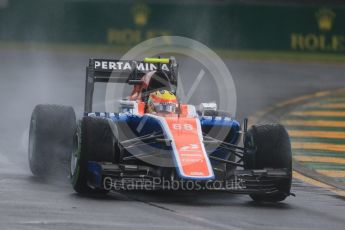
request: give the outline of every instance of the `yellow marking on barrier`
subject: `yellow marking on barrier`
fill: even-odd
[[[293,171],[293,177],[297,179],[301,180],[305,182],[313,185],[316,186],[323,188],[328,188],[326,189],[334,188],[331,186],[326,184],[313,179],[305,176],[295,171]]]
[[[309,149],[330,151],[341,152],[345,152],[345,145],[337,144],[322,143],[314,142],[292,142],[291,145],[293,149]]]
[[[341,93],[345,93],[345,88],[341,88],[341,89],[332,90],[319,92],[293,98],[276,104],[270,107],[268,107],[262,110],[258,111],[252,115],[251,115],[249,120],[249,124],[252,125],[258,122],[260,118],[261,118],[266,114],[274,110],[274,109],[283,107],[289,105],[300,103],[309,99],[313,98],[324,97],[330,95],[335,95]],[[332,99],[337,99],[333,101],[339,101],[345,100],[345,97],[338,97],[336,98],[331,98],[327,100],[332,101],[334,100]]]
[[[340,196],[341,196],[345,197],[345,192],[344,190],[340,190],[334,187],[316,180],[303,175],[295,171],[293,171],[293,177],[306,183],[319,187],[326,189]]]
[[[282,124],[289,126],[309,126],[332,127],[345,127],[345,121],[336,121],[318,120],[313,121],[309,120],[284,120],[283,119]]]
[[[320,111],[316,110],[314,111],[294,111],[288,114],[291,114],[289,115],[302,116],[317,116],[334,117],[345,117],[345,111]]]
[[[328,108],[341,109],[345,109],[345,103],[331,103],[327,104],[322,104],[317,107],[321,108]]]
[[[323,91],[319,92],[302,96],[290,99],[276,104],[276,107],[281,107],[289,105],[298,103],[312,98],[324,97],[330,95],[334,92],[330,91]],[[341,89],[339,90],[334,91],[336,92],[344,92],[344,89]]]
[[[302,96],[288,100],[284,101],[280,103],[276,104],[276,107],[281,107],[286,106],[292,104],[298,103],[302,101],[304,101],[308,99],[312,98],[316,95],[313,94],[312,95],[308,95]]]
[[[341,196],[345,197],[345,191],[344,190],[334,189],[333,191],[331,190],[333,192],[340,196]]]
[[[320,102],[309,102],[311,103],[307,103],[303,106],[308,107],[325,108],[341,109],[345,109],[345,103],[341,102],[340,104],[340,102],[336,103],[332,102],[323,104]]]
[[[339,139],[345,139],[345,134],[345,132],[326,131],[314,131],[288,130],[289,135],[292,137],[308,137],[327,138],[334,138]],[[345,142],[345,140],[344,140],[344,144]]]
[[[317,172],[330,177],[337,177],[335,178],[345,177],[345,170],[316,170]]]
[[[298,161],[305,162],[315,162],[326,163],[330,163],[345,164],[345,158],[335,157],[317,156],[294,156],[293,158]]]

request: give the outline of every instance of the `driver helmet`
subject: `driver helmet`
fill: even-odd
[[[170,91],[166,90],[160,90],[154,92],[150,94],[147,103],[147,112],[152,113],[176,113],[178,105],[177,99],[175,95]]]

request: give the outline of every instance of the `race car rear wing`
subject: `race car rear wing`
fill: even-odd
[[[137,84],[141,84],[141,80],[144,75],[149,72],[154,71],[159,72],[163,74],[168,78],[171,84],[177,86],[177,80],[178,66],[174,57],[168,58],[146,58],[142,61],[126,60],[98,59],[89,59],[89,64],[86,69],[86,79],[85,96],[84,111],[88,113],[92,111],[93,94],[94,88],[94,84],[98,82],[103,83],[125,83],[133,85]]]

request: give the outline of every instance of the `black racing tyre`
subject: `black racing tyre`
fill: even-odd
[[[73,147],[73,140],[76,130],[76,118],[75,113],[72,107],[59,105],[37,105],[34,109],[32,114],[30,123],[28,156],[30,169],[34,175],[44,177],[56,174],[64,170],[67,172],[67,167]]]
[[[264,124],[262,125],[255,125],[246,133],[245,140],[245,147],[248,149],[257,149],[254,152],[254,157],[251,159],[245,158],[245,168],[250,169],[256,169],[271,168],[275,169],[284,168],[288,170],[289,174],[289,179],[281,180],[277,186],[280,192],[266,195],[256,194],[250,194],[251,198],[255,201],[272,202],[278,202],[284,200],[290,193],[292,178],[292,158],[290,138],[284,126],[280,124]]]
[[[74,140],[74,150],[71,159],[71,181],[75,191],[82,194],[92,194],[107,193],[107,190],[94,189],[89,186],[87,180],[88,176],[87,165],[89,161],[106,162],[116,162],[115,149],[116,139],[112,129],[115,124],[108,119],[96,117],[83,117],[79,124],[77,134]]]

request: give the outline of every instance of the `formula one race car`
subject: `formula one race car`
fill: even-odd
[[[77,123],[75,113],[72,107],[57,105],[37,105],[32,114],[29,138],[29,164],[34,175],[45,177],[55,172],[61,163],[70,161],[70,176],[74,190],[79,193],[106,193],[110,190],[142,189],[151,190],[156,189],[183,190],[217,190],[248,194],[256,201],[278,202],[291,195],[292,167],[290,140],[285,128],[279,124],[254,125],[247,131],[247,118],[243,123],[243,127],[226,112],[217,111],[216,103],[203,103],[196,109],[195,105],[181,104],[176,97],[178,66],[174,58],[146,58],[142,61],[134,61],[90,59],[86,72],[85,109],[84,115]],[[94,86],[95,82],[108,83],[124,83],[134,88],[127,98],[119,100],[119,112],[92,112]]]

